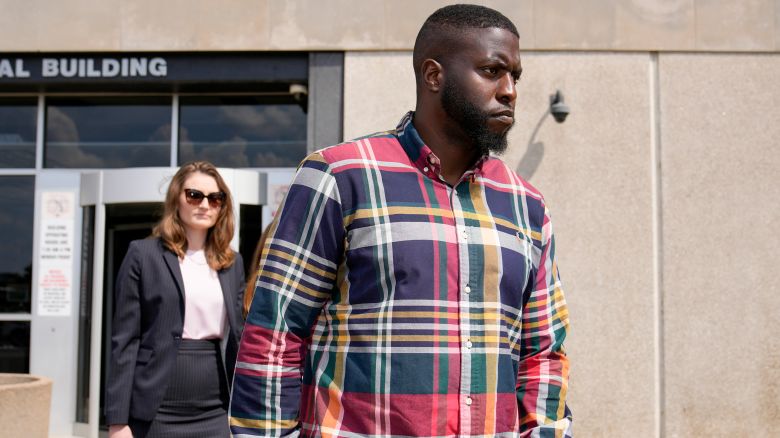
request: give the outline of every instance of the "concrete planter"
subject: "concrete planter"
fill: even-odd
[[[44,438],[48,437],[52,381],[44,377],[25,374],[10,374],[0,373],[0,438],[9,437],[15,437]]]

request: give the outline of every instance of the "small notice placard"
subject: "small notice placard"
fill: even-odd
[[[75,194],[71,192],[42,192],[41,197],[41,203],[40,210],[42,214],[40,225],[37,280],[38,292],[38,315],[45,316],[70,316],[72,304],[72,288],[74,225]]]

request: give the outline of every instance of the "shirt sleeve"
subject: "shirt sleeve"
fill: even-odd
[[[545,206],[542,220],[541,245],[541,252],[528,299],[523,311],[521,353],[516,386],[516,390],[520,423],[521,437],[571,437],[572,414],[565,403],[568,387],[569,361],[562,346],[569,327],[568,311],[561,286],[555,254],[555,244],[548,211]]]
[[[301,395],[302,369],[312,328],[336,284],[336,274],[344,249],[344,229],[341,205],[335,179],[323,157],[315,153],[302,162],[271,227],[270,236],[263,247],[254,298],[250,307],[239,350],[231,396],[230,425],[233,436],[297,436],[299,428],[299,410]]]

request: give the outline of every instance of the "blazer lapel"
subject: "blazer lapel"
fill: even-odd
[[[168,250],[163,247],[163,257],[175,281],[180,298],[181,308],[183,316],[184,313],[184,286],[178,256],[172,252]]]

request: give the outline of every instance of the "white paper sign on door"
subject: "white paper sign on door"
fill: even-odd
[[[47,316],[70,316],[72,305],[73,273],[74,224],[75,194],[71,192],[42,192],[40,209],[41,213],[37,282],[38,290],[38,315]]]

